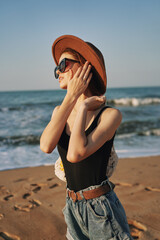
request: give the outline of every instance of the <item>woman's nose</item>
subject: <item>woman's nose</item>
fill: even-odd
[[[60,71],[59,70],[58,68],[56,71],[56,72],[58,75]]]
[[[59,75],[60,73],[59,69],[57,69],[56,74]]]

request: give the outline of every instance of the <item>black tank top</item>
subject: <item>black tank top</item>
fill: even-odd
[[[115,134],[114,135],[110,140],[105,142],[104,145],[91,155],[80,162],[74,163],[69,162],[66,158],[70,136],[66,134],[66,126],[65,126],[57,146],[59,154],[62,160],[65,172],[65,174],[67,182],[67,186],[70,190],[74,190],[75,192],[86,188],[90,186],[97,185],[99,184],[106,179],[106,169],[111,150],[112,147]],[[104,110],[105,109],[109,107],[110,106],[104,106],[106,107],[102,108],[89,127],[85,132],[86,136],[90,134],[97,126],[98,120],[101,114]]]

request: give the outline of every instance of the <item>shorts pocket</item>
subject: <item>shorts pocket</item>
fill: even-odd
[[[108,210],[103,201],[98,200],[94,199],[95,200],[89,201],[88,200],[87,205],[89,209],[93,215],[94,216],[97,218],[102,219],[107,219],[108,217]]]

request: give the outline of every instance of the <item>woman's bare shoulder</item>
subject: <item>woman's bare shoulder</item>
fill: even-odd
[[[111,121],[114,121],[121,122],[122,118],[122,114],[119,109],[113,108],[111,107],[107,107],[102,113],[100,118],[100,122],[103,121],[101,122],[106,122],[107,119]]]
[[[121,114],[120,110],[109,106],[106,106],[106,109],[102,112],[105,114],[113,113],[116,114],[121,115]]]

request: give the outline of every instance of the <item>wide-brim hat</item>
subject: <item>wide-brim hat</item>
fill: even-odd
[[[89,61],[94,68],[98,74],[105,87],[106,87],[107,83],[107,79],[105,67],[104,59],[102,54],[99,49],[98,49],[92,44],[88,42],[86,42],[79,38],[75,36],[71,35],[65,35],[61,36],[55,40],[52,46],[52,51],[53,57],[55,61],[56,65],[58,65],[60,56],[64,51],[66,48],[70,48],[76,51],[82,55],[87,61]]]

